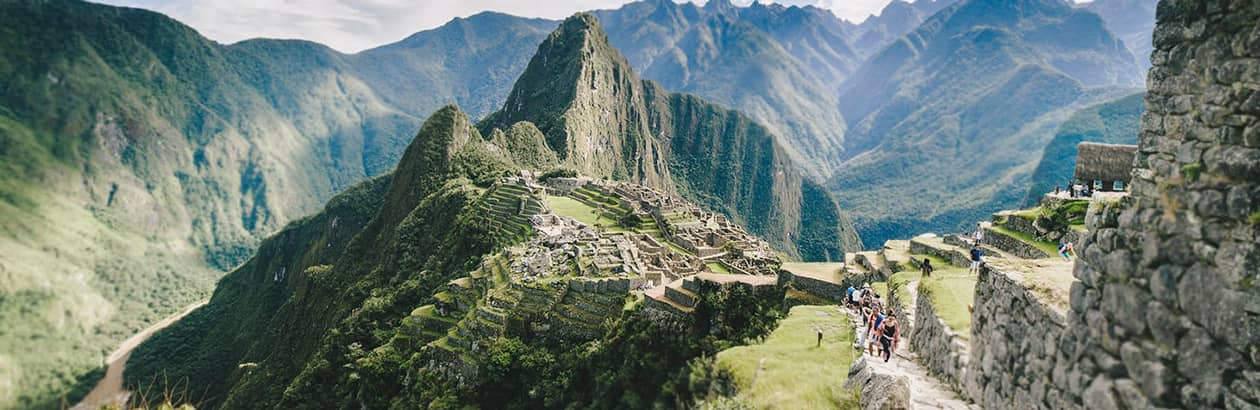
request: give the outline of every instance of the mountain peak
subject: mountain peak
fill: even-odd
[[[710,0],[702,7],[707,11],[716,14],[725,14],[736,10],[736,6],[729,0]]]
[[[569,17],[539,45],[537,52],[519,78],[501,110],[487,117],[479,126],[489,136],[493,129],[505,130],[520,121],[530,121],[545,135],[547,144],[565,165],[589,175],[627,178],[657,186],[664,186],[665,173],[661,164],[641,166],[637,162],[643,160],[623,149],[626,138],[642,138],[650,134],[642,120],[647,117],[643,106],[632,102],[643,100],[643,84],[626,59],[611,44],[598,19],[593,14],[582,12]],[[633,143],[629,146],[643,147],[641,143]]]

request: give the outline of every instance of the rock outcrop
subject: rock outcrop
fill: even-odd
[[[864,410],[889,409],[906,409],[910,407],[910,381],[905,375],[894,371],[890,368],[868,365],[867,356],[862,356],[851,366],[844,388],[860,390],[861,398],[861,405]]]

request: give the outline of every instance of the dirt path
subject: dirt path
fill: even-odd
[[[201,300],[137,333],[121,343],[117,349],[107,357],[108,368],[106,374],[81,402],[70,408],[74,410],[81,410],[96,409],[102,406],[112,404],[124,405],[131,393],[123,388],[123,373],[126,362],[132,350],[154,333],[172,324],[196,309],[206,304],[208,300]]]

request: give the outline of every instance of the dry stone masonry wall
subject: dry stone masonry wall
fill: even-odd
[[[978,279],[972,325],[971,359],[968,365],[967,378],[963,383],[968,396],[982,407],[996,409],[1031,408],[1053,408],[1058,409],[1075,407],[1075,396],[1064,391],[1081,391],[1081,386],[1067,379],[1068,366],[1075,358],[1067,353],[1070,348],[1060,348],[1066,328],[1065,316],[1044,304],[1017,279],[1019,274],[999,271],[987,265],[981,271]]]
[[[920,290],[916,303],[914,330],[909,339],[912,349],[918,353],[920,362],[934,375],[957,390],[964,391],[962,381],[966,379],[967,365],[969,361],[967,342],[938,317],[932,304],[931,298]]]
[[[996,409],[1055,408],[1122,409],[1169,408],[1260,409],[1260,218],[1260,39],[1260,1],[1161,0],[1158,9],[1152,61],[1130,195],[1118,200],[1094,202],[1085,221],[1088,229],[1077,241],[1079,253],[1070,294],[1070,308],[1064,315],[1042,303],[1020,283],[1018,274],[984,268],[979,279],[972,321],[971,357],[961,383],[966,395],[983,407]],[[920,319],[915,339],[934,332]],[[929,316],[920,302],[918,316]]]
[[[1075,274],[1080,281],[1074,288],[1065,341],[1072,366],[1065,375],[1071,390],[1081,392],[1078,403],[1090,409],[1166,407],[1256,409],[1260,404],[1260,249],[1257,236],[1260,219],[1260,40],[1260,2],[1253,0],[1221,1],[1163,0],[1158,7],[1153,56],[1130,197],[1090,213]]]

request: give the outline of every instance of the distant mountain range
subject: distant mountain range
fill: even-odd
[[[870,58],[847,80],[840,97],[842,111],[851,126],[845,140],[847,160],[834,172],[828,184],[852,215],[863,239],[874,243],[924,232],[949,232],[962,229],[967,222],[984,219],[988,213],[1017,205],[1027,190],[1033,166],[1058,125],[1079,108],[1140,90],[1143,79],[1132,55],[1118,39],[1111,35],[1097,15],[1056,0],[965,0],[943,9],[910,33]]]
[[[393,169],[416,130],[434,110],[455,102],[473,122],[501,108],[539,45],[559,22],[483,12],[378,48],[347,55],[308,41],[259,39],[224,45],[206,39],[187,26],[154,12],[64,0],[37,1],[0,1],[0,206],[0,324],[14,331],[0,333],[0,387],[0,406],[49,407],[94,369],[105,352],[130,333],[206,295],[220,273],[245,261],[264,237],[318,209],[336,192]],[[1034,162],[1057,128],[1075,109],[1140,90],[1141,64],[1104,25],[1127,41],[1142,35],[1142,19],[1124,20],[1125,10],[1150,9],[1150,2],[1103,0],[1078,9],[1056,1],[991,0],[891,2],[880,15],[854,25],[819,8],[759,4],[741,8],[719,0],[700,6],[655,0],[594,12],[631,68],[660,85],[639,85],[627,75],[618,82],[640,93],[616,106],[628,115],[615,124],[641,141],[657,140],[660,164],[624,154],[583,162],[569,157],[570,136],[538,120],[537,127],[564,163],[606,176],[656,178],[698,202],[728,213],[792,254],[823,260],[860,242],[830,197],[849,210],[865,244],[910,232],[945,229],[1021,200]],[[762,205],[765,178],[728,177],[783,169],[770,205]],[[732,112],[664,91],[691,93],[739,111]],[[724,120],[705,123],[684,120],[703,113]],[[530,133],[529,129],[505,128],[504,133]]]

